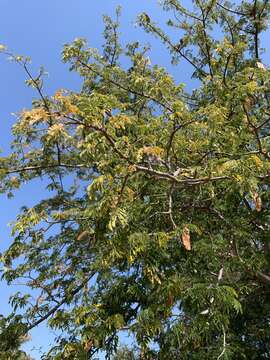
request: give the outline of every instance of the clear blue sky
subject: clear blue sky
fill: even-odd
[[[102,44],[102,14],[113,14],[117,5],[122,5],[123,11],[121,25],[122,41],[137,40],[151,43],[153,49],[151,58],[152,62],[167,66],[178,81],[188,82],[190,72],[188,66],[183,64],[175,68],[169,65],[169,56],[160,43],[151,36],[146,34],[139,28],[134,26],[137,14],[144,10],[159,23],[164,24],[165,18],[157,0],[67,0],[46,0],[41,1],[33,0],[0,0],[1,21],[0,26],[0,44],[5,44],[13,53],[30,56],[33,62],[32,69],[36,70],[43,64],[49,73],[46,83],[46,90],[49,95],[54,93],[58,88],[67,88],[73,90],[80,90],[80,79],[74,74],[68,72],[68,67],[61,63],[61,51],[64,43],[70,42],[77,37],[87,38],[90,46],[100,48]],[[31,101],[36,95],[33,89],[27,88],[24,83],[25,75],[20,67],[14,63],[7,61],[4,56],[0,56],[0,113],[1,127],[0,148],[7,152],[10,141],[10,130],[15,118],[10,114],[31,106]],[[38,181],[22,188],[12,200],[7,200],[5,196],[0,196],[0,251],[6,248],[10,242],[8,223],[15,219],[20,207],[25,204],[30,206],[45,195]],[[32,333],[33,341],[25,346],[36,360],[41,359],[38,351],[29,351],[33,346],[46,348],[53,337],[49,333],[44,325]],[[6,313],[8,309],[7,300],[11,293],[18,290],[18,285],[11,290],[1,283],[0,313]],[[186,0],[186,4],[191,2]]]

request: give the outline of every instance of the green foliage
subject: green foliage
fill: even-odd
[[[0,318],[0,359],[7,360],[31,360],[31,358],[24,352],[19,349],[21,345],[25,342],[30,340],[29,336],[25,334],[26,327],[22,325],[19,325],[20,317],[13,314],[5,319],[2,315]]]
[[[3,278],[9,283],[22,278],[27,282],[31,295],[17,293],[10,301],[15,310],[8,319],[2,319],[0,353],[7,354],[20,344],[21,337],[43,322],[62,333],[44,359],[94,359],[102,349],[108,358],[120,359],[270,359],[269,315],[270,255],[269,235],[270,123],[270,71],[261,61],[260,34],[267,28],[270,6],[267,1],[243,1],[237,7],[229,2],[195,0],[193,9],[183,7],[178,0],[166,0],[161,2],[168,15],[175,14],[167,23],[183,35],[177,44],[145,14],[139,16],[138,23],[148,32],[158,37],[171,52],[173,64],[188,61],[199,86],[190,93],[160,66],[151,64],[146,47],[141,48],[138,42],[121,46],[119,40],[119,8],[116,21],[105,16],[105,42],[102,55],[88,47],[85,40],[78,39],[63,48],[63,61],[70,64],[70,69],[79,73],[83,80],[81,93],[59,89],[53,97],[44,96],[42,86],[43,68],[36,78],[31,75],[27,58],[13,56],[14,60],[25,68],[29,78],[27,83],[38,91],[40,99],[34,101],[32,109],[21,112],[13,129],[14,140],[10,156],[0,158],[0,190],[10,195],[24,183],[38,178],[51,195],[30,208],[24,207],[12,226],[13,244],[2,254]],[[118,338],[125,331],[136,344],[136,349],[118,348]],[[121,66],[124,56],[128,69]]]

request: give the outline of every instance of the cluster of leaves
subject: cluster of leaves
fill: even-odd
[[[267,1],[242,1],[238,7],[226,2],[194,0],[194,10],[183,7],[178,0],[162,1],[165,10],[175,15],[167,24],[182,31],[183,36],[177,44],[144,13],[139,18],[139,24],[159,38],[170,50],[174,64],[185,59],[194,70],[193,76],[197,78],[198,88],[190,93],[161,67],[151,64],[146,49],[134,42],[122,48],[119,42],[118,21],[105,17],[105,43],[102,54],[87,47],[85,40],[79,39],[64,47],[63,58],[84,80],[80,94],[60,89],[52,98],[43,94],[41,72],[35,79],[29,71],[28,58],[14,57],[23,66],[29,77],[28,84],[38,91],[40,99],[33,102],[33,108],[22,112],[13,128],[14,139],[11,156],[0,159],[0,189],[10,194],[22,184],[38,178],[52,194],[31,208],[24,207],[13,226],[14,242],[2,256],[4,267],[3,278],[9,283],[22,278],[31,290],[31,296],[17,294],[11,302],[23,315],[11,317],[1,336],[20,328],[26,333],[47,319],[50,327],[60,330],[61,334],[45,359],[77,359],[94,358],[100,349],[110,358],[117,351],[119,334],[127,331],[139,347],[136,351],[120,349],[114,358],[173,359],[267,359],[270,355],[269,312],[269,294],[270,276],[267,272],[270,259],[269,229],[270,129],[270,71],[261,63],[259,34],[267,27],[270,7]],[[125,55],[131,64],[128,69],[121,68],[121,60]],[[217,31],[224,34],[218,40],[213,36]]]
[[[1,345],[0,350],[0,359],[11,360],[32,360],[25,352],[20,350],[21,345],[26,342],[30,340],[30,338],[25,332],[25,328],[20,322],[21,318],[19,315],[15,316],[13,314],[5,319],[2,315],[0,318],[0,341]]]

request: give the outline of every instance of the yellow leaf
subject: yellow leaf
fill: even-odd
[[[251,158],[255,163],[257,168],[261,167],[263,163],[262,164],[262,160],[256,155],[252,155]]]
[[[38,122],[48,120],[49,116],[48,112],[43,108],[36,108],[29,111],[23,111],[21,114],[21,121],[26,124],[32,125]]]
[[[129,173],[133,173],[136,172],[136,166],[134,165],[129,165],[128,167],[128,171]]]
[[[55,124],[49,127],[48,131],[48,135],[52,137],[59,135],[64,131],[64,125],[60,123],[61,124]]]
[[[60,101],[64,98],[63,94],[64,90],[62,89],[58,89],[53,97],[55,100]]]
[[[145,154],[157,156],[162,156],[164,152],[164,149],[161,148],[156,146],[150,147],[145,147],[147,146],[143,147],[143,153]]]
[[[126,125],[131,123],[131,119],[128,116],[120,114],[121,115],[114,116],[110,118],[110,123],[114,128],[119,129],[125,129],[125,127]]]

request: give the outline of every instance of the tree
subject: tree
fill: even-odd
[[[119,334],[125,330],[133,338],[139,351],[119,350],[126,358],[157,359],[270,359],[269,309],[270,261],[269,225],[270,205],[269,201],[270,157],[269,133],[270,127],[270,72],[262,62],[260,36],[267,28],[270,6],[268,1],[253,0],[234,5],[228,1],[204,0],[193,1],[194,9],[183,7],[178,0],[164,0],[162,4],[169,17],[168,26],[181,31],[181,39],[176,44],[146,13],[139,16],[138,23],[148,32],[158,37],[171,53],[173,64],[188,61],[198,84],[196,91],[186,91],[184,84],[177,84],[164,68],[151,64],[147,49],[137,42],[121,46],[119,39],[119,9],[116,21],[105,16],[105,42],[102,55],[88,47],[83,39],[77,39],[63,49],[63,61],[70,63],[70,69],[79,73],[83,80],[82,92],[60,90],[52,97],[44,95],[42,85],[42,70],[37,77],[31,75],[27,58],[13,57],[29,75],[28,84],[36,89],[40,98],[34,101],[32,109],[20,113],[13,129],[14,139],[12,154],[0,160],[1,190],[12,196],[12,190],[34,179],[40,179],[51,195],[31,208],[23,207],[13,227],[14,242],[2,256],[4,268],[3,278],[9,283],[23,277],[35,298],[34,304],[29,294],[16,294],[11,300],[15,312],[6,321],[2,334],[26,334],[43,322],[62,333],[45,359],[94,359],[102,349],[109,359],[117,351]],[[124,56],[130,63],[128,69],[122,66]],[[13,345],[5,344],[6,352]]]
[[[18,326],[19,316],[13,318],[13,323],[9,322],[8,319],[1,316],[0,319],[0,341],[1,345],[0,350],[0,359],[11,360],[33,360],[24,352],[19,349],[23,343],[30,340],[30,337],[24,333],[22,328],[19,324]]]

